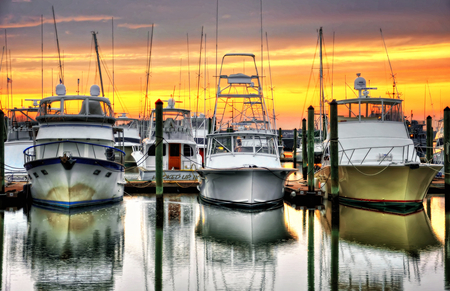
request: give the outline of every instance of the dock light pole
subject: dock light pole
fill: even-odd
[[[0,193],[5,193],[5,156],[5,152],[4,143],[6,139],[5,122],[5,117],[4,113],[1,109],[0,112],[0,172],[1,186]]]
[[[308,191],[310,192],[314,191],[314,108],[315,107],[311,106],[308,109],[308,143],[307,147],[308,157]]]
[[[293,168],[296,168],[297,166],[297,145],[298,135],[296,127],[294,130],[294,137],[293,154]]]
[[[306,181],[308,176],[307,174],[308,170],[307,165],[307,132],[306,125],[306,121],[305,117],[302,121],[302,170],[303,180]]]
[[[339,182],[338,159],[338,132],[337,103],[335,99],[329,104],[330,106],[330,155],[331,177],[331,196],[333,200],[337,200],[339,196]]]
[[[450,140],[450,108],[447,106],[444,110],[444,166],[445,189],[445,208],[446,212],[450,212],[450,155],[450,146],[449,148]]]
[[[433,136],[432,121],[432,117],[430,116],[428,116],[426,120],[426,128],[427,126],[426,134],[426,142],[427,146],[426,153],[426,157],[427,163],[431,163],[432,162],[433,150]]]

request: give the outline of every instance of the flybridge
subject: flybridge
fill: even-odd
[[[270,121],[262,91],[260,80],[255,61],[255,54],[236,53],[231,54],[226,54],[223,58],[219,78],[214,117],[215,131],[217,133],[227,131],[243,131],[250,130],[260,132],[271,132],[272,130]],[[235,65],[231,71],[225,62],[230,62],[230,59],[234,59],[234,63],[240,63],[242,58],[242,68],[243,72],[234,73]],[[247,71],[251,71],[250,74],[245,73],[247,64]],[[230,74],[224,74],[228,70]]]

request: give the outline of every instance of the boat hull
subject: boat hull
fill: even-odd
[[[195,170],[163,170],[163,181],[166,182],[189,181],[192,182],[197,182],[199,177]],[[142,167],[139,167],[139,180],[148,181],[155,181],[156,179],[156,171],[154,170],[149,170]]]
[[[196,171],[201,175],[200,198],[208,202],[241,207],[262,207],[280,203],[284,195],[284,187],[286,179],[294,170],[282,168],[238,168],[234,169],[204,169]]]
[[[339,199],[346,200],[364,202],[387,204],[410,203],[422,203],[424,197],[432,180],[441,167],[440,165],[432,165],[416,164],[415,166],[403,165],[391,165],[387,167],[384,165],[360,165],[362,166],[343,165],[339,166]],[[330,166],[325,166],[314,175],[321,183],[325,183],[326,193],[331,193]]]
[[[110,161],[76,157],[73,164],[70,167],[59,158],[36,160],[25,164],[28,174],[32,179],[30,188],[33,200],[37,203],[67,208],[77,207],[119,201],[123,199],[124,187],[124,169],[123,165]]]

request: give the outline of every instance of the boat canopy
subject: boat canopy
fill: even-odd
[[[48,122],[76,121],[81,122],[98,122],[114,124],[115,120],[112,108],[110,102],[107,98],[90,96],[73,95],[67,95],[61,96],[48,97],[41,100],[37,117],[36,118],[39,123]]]
[[[372,120],[387,121],[403,121],[403,117],[401,104],[403,100],[399,99],[385,98],[376,98],[369,97],[365,98],[361,98],[349,99],[337,101],[338,107],[338,122],[357,121],[368,121]]]

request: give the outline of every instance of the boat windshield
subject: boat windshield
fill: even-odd
[[[115,124],[116,126],[128,129],[138,129],[138,120],[134,119],[122,119],[118,118],[120,119],[116,119],[116,123]]]
[[[232,153],[240,154],[245,153],[255,153],[272,154],[276,154],[277,141],[276,137],[268,136],[256,136],[245,135],[241,136],[217,136],[212,138],[211,154]]]
[[[93,120],[91,121],[107,118],[110,122],[114,121],[114,115],[108,99],[100,97],[71,96],[69,97],[66,96],[62,97],[52,97],[42,100],[40,103],[37,119],[41,120],[45,118],[45,121],[58,121],[62,120],[69,121],[86,121]]]
[[[401,100],[393,99],[378,99],[373,98],[369,99],[353,99],[346,102],[346,100],[338,102],[338,121],[368,121],[372,120],[387,121],[402,121],[402,115]]]

